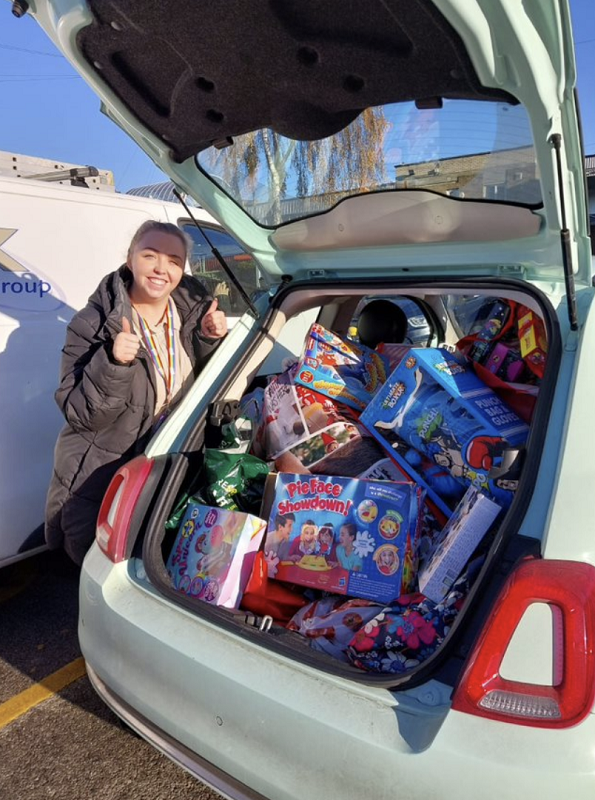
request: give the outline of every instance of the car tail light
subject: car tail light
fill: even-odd
[[[143,456],[139,456],[126,464],[117,471],[108,488],[101,505],[96,526],[96,540],[99,546],[112,562],[117,563],[124,560],[131,522],[136,503],[149,476],[154,462]]]
[[[587,563],[536,559],[522,562],[509,578],[472,652],[453,698],[453,709],[501,721],[538,727],[563,728],[578,724],[591,710],[595,695],[595,568]],[[500,668],[510,641],[526,609],[533,603],[547,603],[553,611],[553,685],[540,685],[504,679],[500,674]]]

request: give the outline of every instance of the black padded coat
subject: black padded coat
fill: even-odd
[[[149,355],[142,346],[136,359],[129,365],[118,364],[111,359],[112,341],[121,330],[124,315],[131,321],[131,305],[127,289],[132,277],[128,267],[124,266],[105,277],[90,299],[87,306],[75,315],[68,326],[66,340],[62,353],[60,384],[54,397],[66,420],[55,447],[54,467],[46,503],[45,539],[51,549],[62,546],[76,563],[80,564],[94,539],[96,519],[101,501],[111,479],[120,466],[143,450],[150,437],[153,425],[156,395],[155,378]],[[204,288],[193,278],[185,276],[171,295],[180,316],[180,339],[192,363],[194,372],[185,385],[186,390],[219,341],[204,338],[200,332],[200,323],[211,302]]]

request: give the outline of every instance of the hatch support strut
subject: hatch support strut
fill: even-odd
[[[572,258],[572,253],[570,245],[570,233],[566,224],[566,217],[563,182],[562,177],[561,146],[561,134],[553,134],[550,138],[550,142],[554,148],[556,156],[557,177],[560,197],[561,215],[562,227],[560,232],[562,248],[562,256],[566,290],[570,329],[575,332],[578,328],[576,296]]]

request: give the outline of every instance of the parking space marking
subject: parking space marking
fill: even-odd
[[[13,721],[31,709],[58,692],[66,686],[84,676],[86,672],[84,659],[81,657],[71,662],[64,667],[51,674],[38,683],[11,698],[0,705],[0,730]]]

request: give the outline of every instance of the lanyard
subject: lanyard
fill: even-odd
[[[176,361],[176,347],[174,331],[173,304],[170,297],[166,311],[165,330],[165,335],[167,354],[167,373],[158,350],[155,338],[142,316],[137,312],[145,344],[157,371],[164,381],[166,388],[166,404],[170,401],[172,396],[175,383]]]

